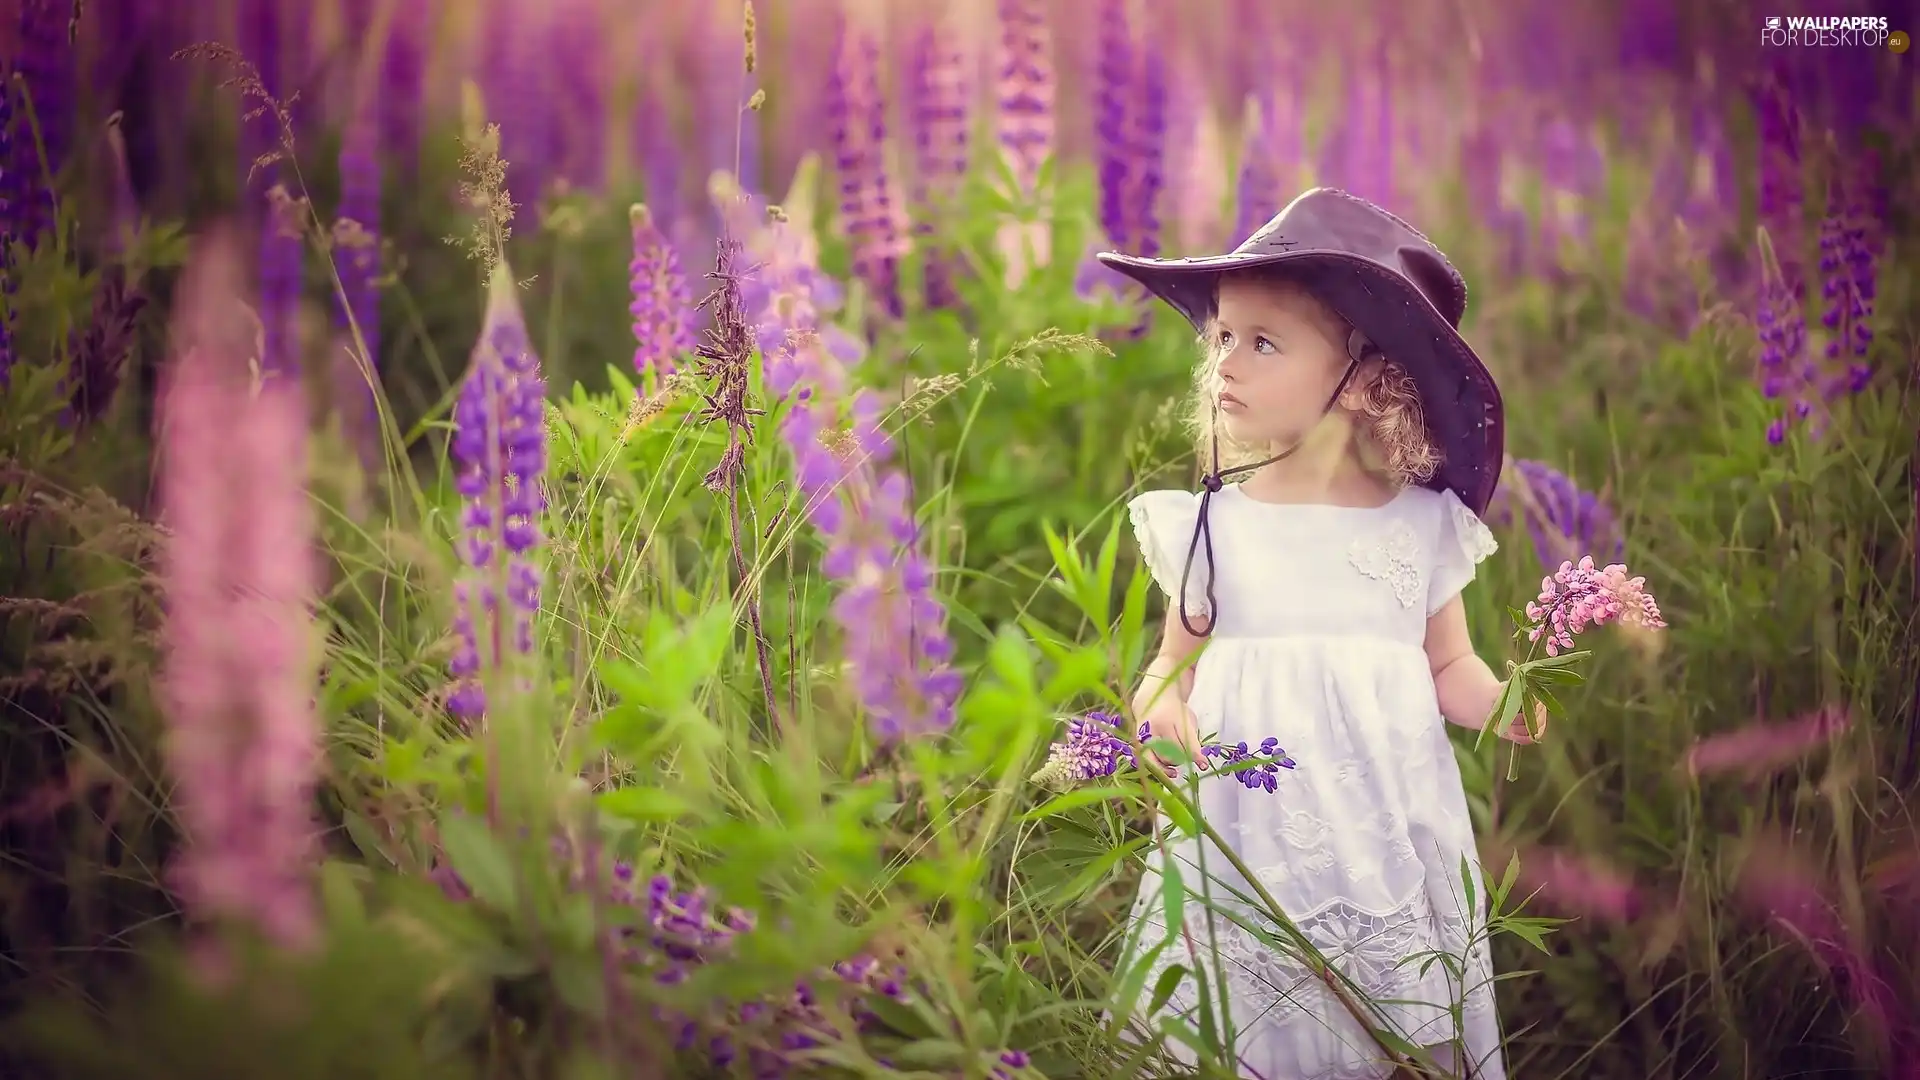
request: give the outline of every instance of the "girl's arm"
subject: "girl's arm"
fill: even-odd
[[[1199,744],[1199,736],[1185,702],[1193,687],[1194,671],[1189,660],[1204,640],[1187,632],[1179,617],[1177,606],[1170,606],[1164,624],[1162,641],[1158,652],[1143,674],[1142,682],[1132,699],[1135,716],[1151,725],[1155,734],[1173,738],[1204,766]]]
[[[1504,690],[1504,684],[1474,651],[1466,621],[1462,599],[1456,595],[1428,620],[1425,647],[1434,681],[1441,714],[1450,723],[1476,730],[1483,728]],[[1530,742],[1524,721],[1516,717],[1513,726],[1501,736],[1515,742]],[[1544,733],[1546,717],[1543,709],[1536,708],[1535,729]]]

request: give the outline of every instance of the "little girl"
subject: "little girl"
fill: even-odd
[[[1484,932],[1484,891],[1460,775],[1442,720],[1478,730],[1504,688],[1472,648],[1459,594],[1497,544],[1481,518],[1503,462],[1501,399],[1489,373],[1458,332],[1467,289],[1451,263],[1421,233],[1382,209],[1336,189],[1307,191],[1229,256],[1157,261],[1105,252],[1099,257],[1181,311],[1204,335],[1196,417],[1211,467],[1199,494],[1165,489],[1141,494],[1128,507],[1145,562],[1170,601],[1162,643],[1133,704],[1154,735],[1174,739],[1199,761],[1203,733],[1234,743],[1276,737],[1298,764],[1274,795],[1230,782],[1200,785],[1202,810],[1289,918],[1383,1013],[1395,1031],[1464,1077],[1505,1077]],[[1229,918],[1203,912],[1198,844],[1172,846],[1185,888],[1187,931],[1159,952],[1145,987],[1175,963],[1227,984],[1242,1075],[1273,1080],[1388,1076],[1383,1053],[1308,969]],[[1139,954],[1164,939],[1163,862],[1154,857],[1135,908]],[[1215,902],[1259,927],[1262,918],[1231,895],[1254,893],[1213,851],[1206,862]],[[1192,974],[1169,1003],[1197,1024]],[[1430,957],[1440,951],[1465,962],[1464,980]],[[1503,737],[1531,741],[1519,720]]]

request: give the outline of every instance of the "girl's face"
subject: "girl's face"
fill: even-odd
[[[1217,311],[1208,346],[1214,368],[1213,391],[1218,395],[1219,417],[1231,440],[1250,445],[1290,445],[1303,439],[1321,418],[1321,412],[1347,366],[1346,329],[1330,311],[1302,289],[1283,283],[1228,278],[1219,285]],[[1360,380],[1355,379],[1343,393],[1343,398],[1353,394]]]

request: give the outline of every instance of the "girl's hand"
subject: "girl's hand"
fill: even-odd
[[[1145,717],[1149,738],[1170,738],[1182,747],[1201,769],[1208,768],[1201,744],[1196,714],[1183,702],[1175,700],[1156,705]],[[1152,754],[1170,776],[1178,776],[1176,765],[1157,754]]]
[[[1505,740],[1520,745],[1531,745],[1543,739],[1546,733],[1549,715],[1544,705],[1536,701],[1533,712],[1534,730],[1538,737],[1528,731],[1525,717],[1516,716],[1509,727],[1501,736]]]

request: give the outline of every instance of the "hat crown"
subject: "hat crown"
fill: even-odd
[[[1370,260],[1407,278],[1456,330],[1464,315],[1468,290],[1463,277],[1435,244],[1407,222],[1383,208],[1340,189],[1321,187],[1304,192],[1233,250],[1233,256],[1252,256],[1299,252],[1338,252]]]

